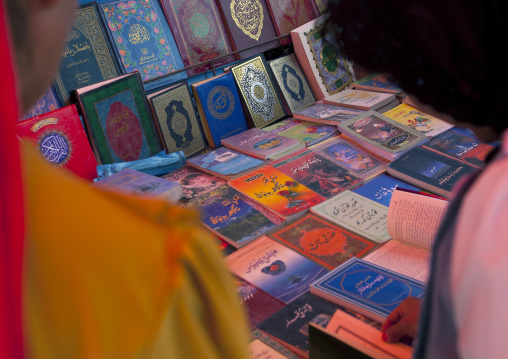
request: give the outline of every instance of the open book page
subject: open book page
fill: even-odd
[[[326,332],[357,350],[362,352],[374,358],[385,359],[396,359],[411,358],[413,353],[413,348],[403,343],[388,344],[382,340],[382,332],[340,310],[337,310],[330,321],[326,328]]]
[[[434,239],[449,202],[438,198],[404,190],[394,190],[389,207],[387,222],[388,232],[391,237],[430,250]]]

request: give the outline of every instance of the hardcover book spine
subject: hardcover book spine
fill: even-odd
[[[196,104],[197,109],[201,122],[204,132],[204,133],[209,145],[214,148],[218,147],[215,143],[212,136],[203,108],[203,105],[200,98],[196,88],[194,85],[191,85],[192,91]]]

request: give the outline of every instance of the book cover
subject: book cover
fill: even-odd
[[[419,188],[414,186],[399,179],[390,176],[386,174],[382,174],[377,177],[357,188],[352,191],[356,193],[369,199],[388,207],[393,193],[398,187],[402,188],[417,191],[421,190]]]
[[[240,298],[240,303],[247,311],[250,327],[254,328],[264,320],[284,307],[285,304],[240,278],[235,276],[234,281],[237,292]]]
[[[95,2],[89,4],[83,5],[77,10],[75,20],[67,38],[67,42],[62,55],[62,61],[59,69],[55,77],[54,84],[55,89],[61,104],[70,104],[71,93],[76,89],[118,77],[122,73],[119,61],[113,48],[106,27],[99,9]]]
[[[272,166],[322,196],[328,199],[346,190],[355,188],[363,182],[362,179],[346,169],[308,149],[304,149],[294,154],[275,161],[271,162]]]
[[[270,13],[277,35],[278,36],[289,35],[290,31],[314,19],[315,17],[314,10],[310,1],[304,0],[267,0],[267,3]],[[280,39],[281,44],[285,45],[291,43],[291,38],[288,36]]]
[[[343,121],[358,116],[366,111],[325,104],[317,104],[307,108],[294,113],[293,114],[293,118],[318,123],[326,124],[331,125],[337,125]]]
[[[263,128],[263,130],[278,134],[282,136],[297,140],[306,146],[306,147],[314,145],[327,139],[338,133],[338,130],[336,126],[324,125],[292,119],[284,119],[284,120]]]
[[[426,136],[389,118],[374,111],[369,111],[364,114],[343,122],[339,125],[339,129],[343,135],[351,139],[383,157],[389,160],[395,159],[405,152],[414,147],[425,143],[428,139]]]
[[[110,176],[91,184],[91,186],[121,192],[129,195],[143,197],[150,197],[163,199],[171,203],[178,201],[182,195],[182,189],[180,184],[148,174],[129,169],[124,169]]]
[[[451,192],[453,186],[459,181],[461,177],[467,174],[471,174],[477,170],[476,168],[459,161],[419,147],[417,147],[404,154],[399,158],[388,165],[386,169],[389,174],[421,188],[444,197],[448,197]]]
[[[133,161],[147,158],[157,154],[162,151],[163,147],[158,136],[157,129],[148,104],[139,73],[136,72],[105,83],[100,83],[89,89],[85,88],[78,91],[78,97],[82,109],[87,132],[99,164],[107,164]]]
[[[316,214],[337,224],[365,237],[378,243],[384,243],[390,239],[387,229],[387,221],[388,209],[384,206],[380,204],[348,190],[343,192],[335,197],[315,206],[311,208],[311,212]]]
[[[320,17],[305,24],[291,31],[291,35],[296,55],[308,80],[316,100],[321,100],[328,95],[335,94],[347,87],[353,80],[353,76],[346,60],[332,35],[325,32],[325,15]]]
[[[43,158],[55,167],[65,167],[79,176],[89,181],[93,181],[97,176],[97,162],[90,146],[90,144],[81,123],[75,104],[43,115],[19,122],[16,127],[17,135],[22,138],[28,138],[37,145],[37,150],[42,154]]]
[[[311,286],[311,292],[324,298],[378,321],[383,322],[390,313],[405,299],[411,296],[423,299],[425,289],[423,283],[364,261],[358,258],[353,258],[314,282]]]
[[[186,82],[182,82],[147,96],[150,103],[166,149],[170,153],[179,151],[183,151],[186,157],[191,156],[202,151],[206,148],[206,140],[203,134],[190,91]]]
[[[309,285],[314,281],[328,272],[327,270],[297,253],[265,236],[263,236],[256,241],[240,249],[229,256],[225,259],[230,271],[234,274],[281,301],[286,305],[301,295],[309,290]]]
[[[119,0],[101,4],[112,37],[123,66],[124,72],[128,73],[137,70],[141,73],[143,81],[151,80],[183,68],[183,63],[174,39],[163,12],[157,0],[131,0],[127,2]],[[174,75],[146,83],[146,90],[149,91],[154,89],[185,78],[186,74],[181,72]]]
[[[383,113],[383,115],[411,128],[429,137],[434,137],[454,127],[453,125],[415,108],[407,104],[403,103],[391,110]]]
[[[453,130],[450,130],[430,140],[421,147],[458,160],[478,168],[484,167],[486,156],[495,148],[488,144],[482,143],[477,140],[459,133]]]
[[[256,46],[257,45],[275,38],[277,35],[270,16],[265,0],[216,0],[217,5],[224,25],[228,30],[228,35],[231,43],[234,50],[242,50],[254,46],[254,48],[240,52],[240,58],[244,59],[248,57],[278,46],[279,42],[276,40],[268,42],[264,45]]]
[[[388,161],[354,142],[342,136],[338,136],[312,147],[311,149],[322,156],[340,165],[365,180],[384,172],[386,165]]]
[[[331,270],[353,257],[363,257],[378,247],[378,244],[368,240],[331,222],[313,214],[308,214],[303,217],[289,224],[280,230],[268,235],[272,238],[313,261],[325,268]]]
[[[225,179],[232,179],[248,172],[266,165],[265,161],[245,155],[234,150],[223,147],[219,147],[206,153],[190,158],[187,161],[188,165]]]
[[[367,111],[372,110],[377,110],[383,108],[384,106],[396,101],[395,95],[393,94],[350,89],[346,89],[342,92],[327,96],[323,99],[323,103],[333,105]]]
[[[313,0],[318,10],[320,15],[325,15],[327,12],[328,4],[328,0]]]
[[[224,185],[199,196],[189,202],[189,206],[199,209],[202,223],[213,232],[235,247],[239,248],[258,238],[271,229],[275,228],[278,225],[274,223],[261,212],[256,209],[243,200],[243,196],[236,190],[227,185]]]
[[[218,58],[226,55],[232,51],[227,34],[225,33],[216,4],[212,1],[194,0],[162,0],[163,7],[185,67],[192,66]],[[210,65],[204,65],[188,70],[189,76],[212,69]],[[229,56],[214,62],[215,67],[222,66],[230,62],[234,61],[234,56]]]
[[[291,113],[293,113],[311,106],[315,105],[315,100],[311,90],[294,54],[290,54],[268,62],[281,91],[283,96],[285,99]],[[299,2],[298,0],[294,0],[295,2]]]
[[[263,159],[271,159],[276,155],[292,149],[295,151],[305,146],[297,140],[282,136],[275,133],[265,131],[255,128],[253,128],[236,135],[226,138],[221,141],[224,146],[228,147],[253,156]]]
[[[234,80],[232,73],[226,73],[191,85],[194,96],[200,117],[209,145],[213,147],[217,147],[221,145],[221,140],[244,131],[248,129],[247,123],[240,99]]]
[[[25,120],[45,114],[56,110],[60,108],[61,106],[59,102],[58,97],[53,87],[51,85],[37,101],[24,115],[19,121]]]
[[[309,324],[313,323],[325,328],[328,324],[331,318],[339,306],[329,301],[307,292],[299,297],[282,309],[258,325],[258,329],[271,336],[279,341],[284,343],[299,354],[308,358],[309,344]]]
[[[221,178],[214,176],[208,174],[193,168],[186,165],[161,177],[167,180],[180,183],[182,187],[183,193],[182,197],[186,199],[191,199],[197,197],[223,185],[227,183],[227,181]]]
[[[311,207],[323,202],[325,198],[281,172],[271,166],[270,165],[228,182],[231,186],[258,202],[270,210],[286,219],[293,217],[298,214],[302,214]]]
[[[402,92],[401,88],[397,85],[389,81],[386,76],[380,73],[372,73],[352,83],[352,87],[356,89],[383,92],[389,93],[398,94]]]
[[[249,345],[251,359],[301,359],[301,357],[296,354],[270,337],[264,334],[258,330],[253,330],[250,334],[251,341]]]
[[[260,128],[268,125],[280,119],[286,115],[285,110],[282,105],[280,100],[279,95],[274,86],[263,56],[260,55],[232,67],[231,70],[239,90],[240,95],[244,101],[250,117],[255,127]]]

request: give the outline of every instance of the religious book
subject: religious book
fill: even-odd
[[[272,22],[268,8],[265,0],[215,0],[224,25],[227,30],[229,39],[233,50],[240,51],[239,56],[244,59],[280,45],[278,40],[268,41],[277,37],[275,29]],[[266,44],[258,45],[266,42]]]
[[[303,0],[267,0],[267,3],[270,13],[277,35],[277,36],[290,35],[290,31],[312,20],[316,17],[311,1]],[[285,45],[291,43],[291,37],[287,36],[280,39],[281,44]]]
[[[324,97],[323,103],[326,104],[355,109],[366,111],[377,110],[397,100],[396,99],[394,94],[348,89],[344,90],[344,91]]]
[[[390,239],[387,228],[387,224],[388,208],[380,204],[355,193],[351,191],[347,190],[332,198],[315,206],[311,207],[311,212],[373,241],[377,243],[384,243]]]
[[[343,136],[338,136],[311,147],[312,150],[322,156],[338,164],[365,180],[369,179],[384,172],[388,160],[387,160],[368,150],[356,143]]]
[[[271,159],[278,154],[283,153],[289,150],[296,151],[306,146],[297,140],[282,136],[275,133],[264,131],[256,128],[252,128],[239,134],[223,139],[221,142],[224,146],[261,159]]]
[[[225,258],[226,263],[232,273],[250,283],[281,301],[286,305],[294,300],[309,290],[309,285],[314,281],[328,272],[326,269],[313,262],[279,243],[265,236],[263,236],[256,241],[242,248]]]
[[[221,144],[221,140],[244,131],[248,129],[247,122],[233,77],[232,73],[226,73],[194,83],[191,86],[194,96],[201,121],[208,143],[212,147],[219,147]]]
[[[251,171],[255,170],[267,165],[267,162],[250,156],[245,155],[237,151],[224,147],[220,147],[218,148],[196,156],[187,159],[187,164],[190,166],[215,176],[228,180],[236,178],[246,174]]]
[[[307,149],[303,149],[293,154],[271,162],[270,165],[322,196],[328,199],[346,190],[355,188],[362,184],[363,180],[345,168],[333,162],[313,151]]]
[[[438,118],[419,110],[407,104],[403,103],[391,110],[383,113],[383,115],[387,117],[411,128],[431,138],[441,134],[454,127],[455,126]]]
[[[411,296],[423,299],[425,290],[423,283],[358,258],[352,258],[343,264],[312,283],[310,291],[314,294],[379,322],[384,322],[387,316],[405,299]]]
[[[293,352],[270,337],[264,334],[258,330],[253,330],[250,334],[251,341],[249,345],[250,355],[250,359],[286,359],[284,358],[293,359],[301,359],[301,357]]]
[[[227,183],[227,181],[219,177],[213,176],[193,168],[187,165],[186,165],[176,170],[168,173],[162,176],[161,177],[170,181],[177,182],[181,184],[183,192],[182,197],[186,199],[191,199],[206,193]]]
[[[19,122],[16,127],[17,135],[22,138],[27,138],[37,145],[37,149],[41,154],[45,160],[55,167],[65,167],[77,175],[89,181],[93,181],[97,176],[97,163],[86,134],[81,123],[79,115],[75,105],[71,105],[30,119]]]
[[[181,82],[151,94],[147,98],[152,110],[166,150],[170,153],[178,151],[183,151],[186,157],[202,152],[206,147],[206,142],[190,91],[186,82]]]
[[[317,123],[325,124],[335,126],[343,121],[357,116],[365,112],[365,111],[347,108],[338,106],[322,104],[320,103],[297,112],[293,113],[293,117],[296,119]]]
[[[54,86],[60,102],[63,106],[71,103],[72,92],[77,89],[115,78],[122,74],[120,62],[113,45],[100,9],[95,1],[81,6],[77,11],[75,20],[67,38],[67,42],[63,51],[61,64],[54,80]]]
[[[389,206],[392,195],[397,188],[401,188],[419,191],[419,188],[401,180],[386,174],[382,174],[354,189],[353,192],[379,203],[387,207]]]
[[[149,107],[139,73],[135,72],[115,79],[106,81],[76,90],[84,121],[89,138],[96,157],[99,164],[106,164],[133,161],[147,158],[157,154],[163,150],[163,146],[160,140],[156,125]]]
[[[451,193],[453,187],[464,175],[473,174],[478,168],[469,165],[457,160],[420,147],[417,147],[404,154],[396,160],[389,164],[386,169],[389,174],[395,177],[403,180],[418,187],[443,197],[448,197]]]
[[[193,208],[199,209],[201,216],[201,221],[204,226],[215,234],[223,239],[236,248],[240,248],[260,237],[270,230],[274,229],[283,222],[276,223],[272,222],[269,218],[245,201],[241,193],[227,185],[224,185],[198,197],[190,201],[188,205]]]
[[[456,159],[462,162],[478,168],[484,167],[486,158],[490,152],[494,149],[494,146],[484,143],[455,131],[454,130],[450,130],[430,140],[421,147],[448,157]]]
[[[232,51],[227,34],[224,28],[216,5],[213,1],[193,0],[188,1],[182,0],[162,0],[162,5],[173,34],[185,67],[194,66],[223,56],[212,64],[217,68],[235,60],[233,56],[224,57]],[[209,63],[201,66],[186,70],[190,76],[212,69]]]
[[[294,54],[290,54],[268,62],[284,99],[288,106],[290,113],[293,113],[311,106],[315,105],[315,100],[311,90]],[[288,2],[294,2],[299,3],[303,0],[288,0]]]
[[[327,13],[328,5],[328,0],[312,0],[316,7],[318,12],[320,15],[324,15]]]
[[[270,234],[269,237],[281,243],[325,268],[331,270],[353,257],[364,257],[380,246],[378,244],[369,240],[331,222],[323,218],[311,213],[295,221],[290,223],[281,229]]]
[[[283,107],[278,93],[273,84],[272,77],[267,68],[265,60],[262,54],[233,66],[231,70],[239,90],[240,95],[244,103],[253,127],[262,128],[280,119],[286,115],[284,107]]]
[[[155,198],[162,199],[171,203],[177,202],[182,197],[182,189],[180,184],[147,174],[129,169],[124,169],[110,176],[91,184],[91,186],[119,192],[133,196]]]
[[[35,117],[40,116],[49,112],[55,111],[61,107],[58,97],[55,90],[53,86],[50,86],[31,108],[23,115],[23,118],[20,118],[19,121],[26,120]]]
[[[352,88],[360,90],[372,91],[389,93],[398,94],[402,92],[402,90],[399,86],[394,83],[390,82],[386,76],[380,73],[372,73],[352,83]]]
[[[321,100],[327,96],[335,94],[341,91],[351,84],[353,80],[353,75],[346,60],[332,35],[326,32],[325,27],[325,15],[320,17],[305,24],[291,31],[291,35],[296,55],[308,81],[316,100]]]
[[[288,221],[290,221],[304,214],[310,208],[326,200],[325,198],[271,166],[266,166],[260,169],[243,176],[230,181],[229,185],[256,201],[271,211]]]
[[[127,3],[123,0],[116,0],[101,4],[116,50],[120,57],[124,72],[128,73],[136,70],[140,72],[147,91],[151,91],[187,77],[186,72],[180,72],[170,76],[160,77],[181,69],[184,66],[173,36],[158,0],[132,0]]]
[[[289,118],[290,119],[285,119],[269,126],[263,128],[264,131],[275,133],[279,135],[297,140],[305,145],[306,147],[315,145],[333,136],[339,132],[336,126],[317,124],[315,123],[296,120]]]
[[[342,135],[351,139],[366,148],[391,161],[398,158],[407,151],[428,141],[428,137],[381,114],[374,111],[370,111],[351,119],[345,121],[338,125]]]
[[[234,278],[234,283],[240,300],[240,304],[246,309],[249,322],[251,328],[256,328],[258,324],[266,319],[284,307],[286,305],[279,300],[261,290],[250,283],[236,276]]]

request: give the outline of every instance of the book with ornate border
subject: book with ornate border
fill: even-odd
[[[53,86],[50,86],[31,108],[24,114],[23,118],[20,118],[19,121],[26,120],[38,116],[40,116],[46,113],[57,110],[57,109],[62,108],[55,90]]]

